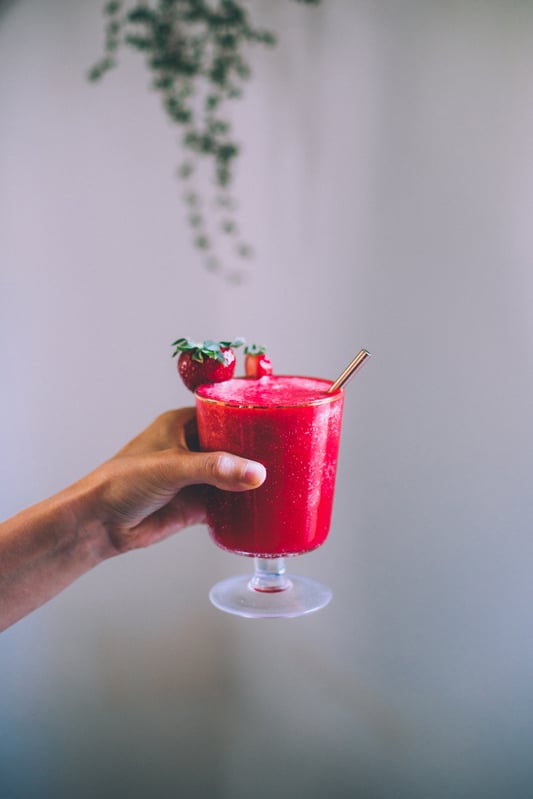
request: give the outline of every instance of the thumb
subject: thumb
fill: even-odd
[[[184,460],[183,467],[183,477],[184,483],[193,484],[208,484],[227,491],[242,491],[257,488],[263,483],[266,477],[266,468],[258,462],[223,452],[190,452]]]

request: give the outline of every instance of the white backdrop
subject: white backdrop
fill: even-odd
[[[204,271],[191,246],[175,179],[176,135],[164,117],[141,60],[131,54],[97,87],[83,77],[102,47],[100,4],[94,0],[18,0],[0,5],[0,441],[2,464],[0,515],[4,516],[61,488],[94,467],[165,409],[191,403],[177,378],[169,344],[175,337],[244,337],[267,344],[277,370],[334,377],[362,345],[375,356],[349,388],[332,534],[325,546],[293,567],[331,583],[335,598],[328,609],[302,620],[254,623],[227,617],[210,607],[206,595],[212,582],[249,566],[215,548],[201,527],[156,547],[108,562],[0,637],[0,796],[4,799],[174,796],[269,799],[279,795],[410,799],[530,797],[533,788],[531,680],[532,456],[533,4],[526,2],[324,0],[317,10],[284,0],[254,0],[256,18],[281,36],[276,50],[253,50],[254,77],[233,118],[245,148],[237,182],[244,226],[258,250],[247,281],[238,287]]]

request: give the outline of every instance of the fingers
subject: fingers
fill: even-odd
[[[182,485],[207,484],[228,491],[242,491],[257,488],[263,483],[266,477],[266,471],[264,466],[257,462],[223,452],[202,453],[198,452],[190,452],[185,455],[182,453],[176,466],[179,471]]]
[[[191,486],[184,489],[167,504],[143,520],[130,531],[122,537],[121,550],[132,548],[142,548],[158,542],[180,531],[193,525],[203,523],[205,519],[205,503],[198,487]]]
[[[114,457],[148,454],[148,453],[167,449],[173,447],[188,449],[189,441],[194,442],[196,426],[196,412],[194,407],[187,407],[179,409],[168,411],[161,414],[146,428],[117,452]]]
[[[219,488],[226,490],[252,489],[260,486],[266,478],[266,470],[263,465],[255,461],[245,459],[226,453],[203,453],[205,461],[204,468],[207,469],[209,479],[205,481]]]

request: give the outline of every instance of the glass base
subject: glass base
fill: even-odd
[[[244,575],[230,578],[217,583],[210,591],[209,598],[214,606],[225,612],[247,618],[289,618],[298,617],[318,610],[326,606],[332,598],[332,592],[328,587],[310,578],[286,574],[282,559],[257,559],[254,576]]]

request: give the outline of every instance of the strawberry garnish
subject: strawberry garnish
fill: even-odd
[[[254,344],[245,348],[245,373],[247,377],[257,379],[267,375],[271,375],[273,370],[271,361],[266,355],[266,348],[262,346],[257,346]]]
[[[189,390],[194,391],[199,385],[226,381],[232,378],[235,370],[236,360],[234,349],[244,344],[244,339],[238,338],[232,341],[217,341],[207,340],[199,343],[187,338],[180,338],[171,344],[176,348],[172,357],[179,356],[177,365],[178,371],[185,385]]]

